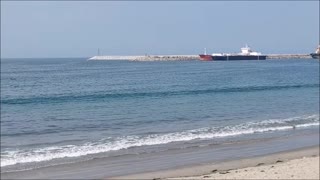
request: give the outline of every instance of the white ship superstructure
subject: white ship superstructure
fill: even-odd
[[[246,44],[246,46],[242,48],[241,49],[241,53],[238,54],[242,55],[261,55],[261,53],[259,52],[252,51],[250,47]]]

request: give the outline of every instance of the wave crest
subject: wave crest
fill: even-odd
[[[297,128],[303,128],[311,126],[319,126],[319,115],[312,115],[310,116],[305,116],[282,119],[273,119],[257,122],[251,122],[240,124],[234,126],[216,127],[210,127],[163,134],[155,134],[143,136],[129,136],[119,137],[112,140],[109,138],[101,140],[97,142],[90,142],[80,145],[76,145],[54,146],[43,148],[26,150],[4,151],[1,152],[1,167],[4,166],[14,165],[20,163],[26,163],[48,161],[54,159],[69,157],[76,157],[93,154],[130,148],[131,147],[166,144],[171,142],[188,141],[198,139],[206,139],[219,138],[265,132],[287,130]]]

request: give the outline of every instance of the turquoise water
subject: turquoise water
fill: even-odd
[[[149,152],[164,151],[173,145],[185,147],[193,143],[210,141],[218,144],[225,142],[280,136],[288,134],[293,130],[302,130],[319,128],[319,60],[277,60],[255,61],[212,62],[190,61],[158,62],[102,61],[88,61],[80,59],[1,59],[1,167],[16,169],[17,165],[23,168],[33,168],[60,163],[82,161],[92,158],[111,156],[120,156],[136,152]]]

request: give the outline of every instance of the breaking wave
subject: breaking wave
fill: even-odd
[[[234,126],[214,127],[210,127],[163,134],[156,134],[141,136],[126,136],[113,139],[110,138],[101,140],[96,142],[90,142],[80,145],[75,145],[53,146],[43,148],[24,150],[1,151],[1,166],[7,166],[16,164],[47,161],[60,158],[72,157],[76,157],[93,154],[119,150],[133,147],[164,144],[181,141],[188,141],[198,139],[208,139],[219,138],[249,134],[268,132],[286,130],[298,128],[303,128],[311,126],[319,126],[319,115],[311,115],[309,116],[303,116],[284,119],[273,119],[256,122],[251,122],[239,124]]]

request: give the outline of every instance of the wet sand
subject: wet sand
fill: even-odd
[[[194,147],[179,149],[174,149],[167,151],[152,153],[133,154],[129,155],[114,157],[104,157],[75,163],[71,163],[42,167],[30,170],[10,172],[4,172],[2,168],[1,179],[117,179],[143,179],[166,178],[193,176],[200,176],[206,174],[210,174],[213,170],[222,171],[256,166],[260,163],[268,164],[272,164],[279,160],[286,161],[293,159],[305,157],[310,157],[319,155],[319,132],[303,134],[279,138],[275,138],[252,141],[244,141],[224,144]]]
[[[200,165],[182,168],[153,172],[126,176],[114,177],[116,179],[319,179],[319,146],[312,146],[314,147],[303,148],[290,151],[286,151],[263,156],[261,156],[213,164]]]

